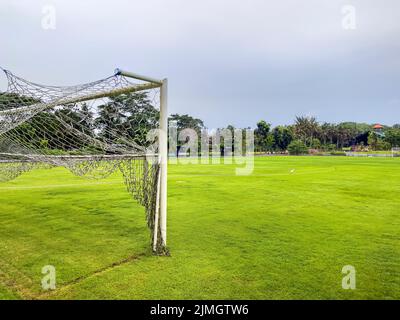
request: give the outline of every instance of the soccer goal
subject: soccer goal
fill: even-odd
[[[8,89],[0,94],[0,182],[14,179],[23,173],[36,168],[50,168],[56,166],[62,166],[79,176],[98,179],[107,177],[115,171],[119,171],[130,194],[145,208],[147,224],[151,232],[152,250],[158,254],[167,254],[167,89],[167,79],[159,80],[117,69],[113,75],[94,82],[71,86],[50,86],[33,83],[15,75],[9,71],[3,69],[8,82]]]
[[[395,157],[400,157],[400,147],[393,147],[392,150],[392,156]]]

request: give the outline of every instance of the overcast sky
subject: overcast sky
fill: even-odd
[[[171,113],[188,113],[204,120],[209,129],[230,124],[241,127],[253,126],[262,118],[275,125],[291,123],[296,115],[315,115],[319,121],[337,122],[341,121],[380,122],[387,124],[400,123],[400,0],[361,0],[357,1],[321,0],[200,0],[129,0],[72,0],[66,1],[0,0],[0,65],[27,79],[44,84],[65,85],[92,81],[111,75],[116,67],[160,78],[169,77],[169,105]],[[43,29],[42,24],[45,15],[42,11],[45,5],[54,5],[56,16],[55,29]],[[355,26],[348,10],[342,11],[347,4],[355,8]],[[6,88],[3,75],[0,80],[1,89]]]

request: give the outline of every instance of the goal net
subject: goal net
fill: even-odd
[[[392,150],[392,156],[395,157],[400,157],[400,147],[393,147]]]
[[[82,177],[97,179],[105,178],[114,172],[119,170],[130,194],[145,208],[147,224],[151,232],[152,247],[155,252],[161,254],[166,252],[166,158],[162,157],[166,150],[166,139],[158,128],[166,131],[166,81],[155,80],[121,71],[117,69],[114,75],[94,82],[72,86],[47,86],[28,81],[2,69],[7,77],[8,85],[7,91],[0,93],[0,182],[9,181],[32,169],[59,166],[65,167],[74,174]]]

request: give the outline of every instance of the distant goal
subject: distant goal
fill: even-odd
[[[400,147],[393,147],[392,150],[392,156],[395,157],[400,157]]]

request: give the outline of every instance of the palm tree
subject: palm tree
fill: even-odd
[[[310,142],[318,135],[319,131],[319,125],[315,117],[300,116],[296,116],[294,128],[295,135],[307,145],[310,145]]]

